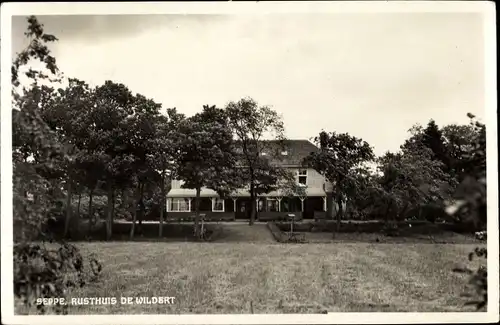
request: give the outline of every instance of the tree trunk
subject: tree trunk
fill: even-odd
[[[115,203],[116,205],[116,192],[117,191],[113,190],[112,195],[112,205],[111,222],[113,226],[114,221],[114,217],[116,212]]]
[[[89,197],[88,216],[88,232],[89,236],[91,236],[93,223],[93,215],[92,206],[93,194],[94,190],[95,189],[91,188],[89,193]]]
[[[139,225],[138,229],[141,235],[142,234],[143,234],[142,224],[144,216],[145,216],[144,194],[144,190],[145,184],[141,184],[140,191],[140,202],[139,219],[138,217]]]
[[[402,222],[403,220],[404,222],[404,217],[405,217],[409,207],[409,203],[407,202],[399,215],[397,219],[399,219],[396,221],[400,221],[403,218]]]
[[[335,233],[337,233],[340,231],[341,221],[343,214],[343,208],[342,195],[337,195],[337,200],[338,210],[336,216],[336,224],[335,229],[333,235],[335,238]]]
[[[63,237],[66,238],[68,235],[71,218],[72,210],[72,185],[71,176],[69,176],[68,179],[67,191],[66,212],[66,217],[64,231]]]
[[[253,182],[253,180],[250,185],[250,198],[251,202],[250,207],[250,217],[249,224],[250,226],[254,224],[256,218],[257,208],[257,204],[255,194],[255,188]]]
[[[163,231],[164,214],[164,210],[166,206],[166,201],[165,203],[166,197],[165,178],[165,170],[163,170],[161,177],[161,198],[160,203],[161,201],[160,212],[159,232],[159,236],[161,239]]]
[[[391,210],[392,204],[392,200],[390,200],[388,204],[387,205],[387,206],[384,217],[386,225],[388,224],[389,220],[390,208]]]
[[[127,214],[128,216],[127,209],[128,197],[127,193],[128,193],[126,188],[125,188],[121,190],[120,199],[121,197],[120,207],[119,211],[125,215],[121,216],[125,219],[127,219]]]
[[[327,203],[326,206],[326,216],[325,220],[333,220],[333,212],[334,200],[333,193],[329,192],[328,191],[326,198]]]
[[[141,185],[139,184],[138,183],[136,190],[136,194],[134,203],[132,206],[132,214],[133,218],[130,233],[130,239],[134,239],[135,225],[137,218],[137,206],[139,205],[141,193],[140,195],[140,189]]]
[[[112,236],[112,229],[113,209],[113,193],[114,191],[113,186],[110,181],[108,185],[107,198],[107,208],[106,229],[106,240],[110,240]]]
[[[200,221],[200,213],[199,209],[201,192],[201,188],[197,188],[196,190],[195,207],[195,218],[194,222],[195,232],[195,236],[198,240],[201,236],[199,227]]]
[[[77,217],[80,218],[80,212],[81,200],[82,194],[80,189],[78,196],[77,214]]]

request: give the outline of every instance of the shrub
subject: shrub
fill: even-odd
[[[471,305],[476,306],[476,310],[480,310],[486,307],[488,298],[487,297],[487,292],[488,288],[487,283],[487,269],[484,265],[480,265],[476,271],[474,271],[467,267],[462,267],[453,269],[454,272],[459,273],[464,273],[470,275],[470,278],[468,284],[469,290],[461,295],[470,299],[470,300],[465,303],[465,305]],[[472,261],[475,256],[482,258],[487,259],[487,248],[476,248],[473,252],[469,253],[468,260]]]
[[[487,240],[487,232],[485,231],[479,231],[481,232],[476,232],[475,234],[475,238],[479,240]]]
[[[23,302],[25,308],[29,311],[38,298],[44,298],[65,297],[67,290],[73,287],[82,287],[89,281],[95,281],[102,270],[102,266],[98,260],[93,256],[88,257],[88,265],[86,266],[84,262],[84,258],[75,246],[65,243],[56,248],[51,249],[39,244],[29,243],[17,244],[14,249],[14,291],[15,297]],[[59,314],[67,314],[68,305],[57,304],[53,306],[54,311]],[[43,304],[36,304],[37,311],[43,314],[47,311]]]
[[[211,227],[207,227],[207,235],[205,240],[209,242],[212,242],[218,240],[222,238],[224,234],[223,227],[219,226],[209,226]]]

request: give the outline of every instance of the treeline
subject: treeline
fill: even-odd
[[[12,68],[13,100],[13,153],[16,238],[21,240],[39,235],[49,219],[59,219],[64,214],[64,237],[70,235],[71,225],[78,229],[81,210],[86,210],[89,234],[101,217],[94,209],[94,197],[105,194],[107,205],[105,209],[106,237],[111,239],[113,221],[117,212],[123,217],[129,214],[133,221],[129,237],[134,237],[136,220],[141,221],[147,203],[153,202],[159,210],[160,218],[159,236],[161,236],[166,194],[172,177],[183,179],[184,187],[195,189],[197,194],[195,205],[196,215],[195,230],[198,232],[200,191],[203,186],[213,189],[223,197],[238,188],[248,188],[253,199],[284,184],[292,191],[296,191],[291,175],[259,154],[264,150],[271,154],[284,144],[284,128],[280,116],[267,106],[259,106],[252,98],[245,98],[221,108],[205,105],[200,113],[187,117],[173,108],[162,110],[161,104],[140,94],[135,94],[123,84],[109,81],[93,88],[83,81],[73,78],[65,79],[66,85],[49,81],[63,81],[47,44],[58,39],[45,33],[35,17],[30,17],[27,35],[31,41],[26,49],[17,55]],[[30,60],[40,60],[48,69],[35,71],[29,65]],[[267,134],[272,134],[277,141],[278,146],[262,141]],[[31,79],[31,84],[19,91],[21,77]],[[81,208],[82,195],[88,198],[86,209]],[[255,203],[250,224],[255,218]],[[235,168],[243,163],[245,170]],[[74,210],[75,197],[78,203]]]
[[[294,175],[273,163],[280,158],[286,142],[282,120],[277,112],[248,98],[227,104],[224,108],[206,105],[194,116],[187,117],[173,108],[162,109],[162,105],[140,94],[135,94],[123,84],[110,81],[95,87],[75,78],[66,79],[66,86],[55,88],[56,83],[44,82],[61,80],[55,58],[51,56],[47,44],[58,39],[45,33],[35,17],[31,17],[27,34],[31,41],[26,49],[18,54],[13,66],[13,86],[20,87],[19,76],[27,77],[33,83],[19,92],[14,92],[13,125],[13,152],[16,236],[21,237],[32,236],[50,217],[64,220],[64,236],[70,236],[71,225],[80,229],[81,210],[85,211],[89,234],[94,226],[104,216],[107,239],[112,238],[112,225],[116,215],[133,220],[129,237],[134,237],[136,221],[141,222],[147,207],[158,212],[160,221],[159,232],[161,237],[167,194],[173,177],[184,180],[184,187],[195,189],[197,194],[194,204],[196,216],[195,231],[198,231],[200,192],[203,187],[211,188],[224,197],[239,188],[248,188],[253,202],[250,224],[254,221],[256,212],[255,199],[258,195],[282,188],[286,195],[302,195],[305,189],[295,185]],[[410,136],[401,146],[401,151],[377,157],[367,142],[348,134],[322,132],[314,139],[319,149],[303,161],[304,166],[316,169],[332,183],[334,197],[329,199],[341,207],[348,201],[348,209],[341,208],[337,214],[338,225],[345,209],[350,219],[385,219],[389,225],[407,217],[420,218],[430,215],[424,208],[433,207],[440,209],[453,198],[459,184],[470,176],[485,172],[485,126],[470,115],[469,125],[449,125],[439,128],[432,119],[425,128],[417,125],[410,130]],[[46,64],[46,70],[36,72],[27,65],[31,58]],[[95,211],[93,198],[106,196],[105,211]],[[260,141],[270,134],[278,141]],[[454,219],[462,221],[464,215],[457,215]],[[437,216],[436,210],[431,210],[430,216]],[[81,209],[82,195],[86,206]],[[375,164],[378,170],[370,169]]]
[[[66,79],[66,86],[56,87],[63,78],[47,45],[58,40],[55,36],[47,34],[35,17],[29,17],[26,35],[30,41],[26,49],[17,54],[12,66],[13,104],[12,144],[13,156],[14,235],[16,242],[26,243],[47,233],[48,222],[62,212],[64,223],[64,236],[68,236],[73,221],[79,227],[81,197],[85,196],[89,232],[100,217],[94,213],[93,200],[96,195],[106,195],[106,238],[111,238],[114,215],[130,215],[133,221],[129,236],[134,237],[136,223],[146,202],[153,202],[159,207],[160,219],[159,236],[162,236],[162,226],[166,195],[173,177],[184,180],[184,187],[196,189],[195,209],[196,213],[195,232],[199,236],[199,200],[201,188],[208,187],[225,197],[238,188],[248,188],[253,202],[250,224],[255,220],[257,196],[280,188],[285,190],[284,195],[304,196],[304,188],[296,186],[293,175],[273,163],[286,143],[282,119],[275,111],[249,98],[230,103],[223,108],[207,105],[196,115],[187,117],[173,108],[163,110],[160,104],[140,94],[135,94],[123,84],[110,81],[95,87],[75,78]],[[314,139],[319,150],[310,154],[303,162],[304,166],[315,169],[325,176],[333,188],[334,196],[329,198],[329,207],[334,201],[340,206],[348,201],[350,218],[383,218],[390,227],[403,218],[418,217],[422,207],[434,207],[436,211],[449,210],[446,215],[461,223],[472,217],[479,227],[484,227],[486,220],[486,127],[469,114],[470,124],[439,127],[431,120],[426,127],[415,126],[399,151],[375,157],[372,147],[365,141],[348,134],[322,132]],[[80,270],[81,259],[74,247],[65,245],[60,248],[61,261],[68,261]],[[24,261],[24,256],[45,253],[45,249],[29,244],[14,249],[18,261]],[[16,273],[16,295],[26,298],[24,277],[39,272],[18,269]],[[56,283],[57,290],[63,290],[66,285],[58,282],[65,271],[61,269],[42,283]],[[34,60],[42,62],[46,68],[35,71],[30,63]],[[342,207],[337,214],[337,226],[344,216]],[[260,141],[271,133],[276,142]],[[19,81],[23,78],[30,81],[29,86]],[[78,202],[76,210],[72,208],[74,200]],[[375,163],[376,171],[370,168]],[[19,262],[16,267],[25,265]]]

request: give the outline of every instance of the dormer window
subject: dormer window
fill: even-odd
[[[297,171],[297,178],[298,184],[303,186],[307,186],[307,169],[300,169],[298,170]]]

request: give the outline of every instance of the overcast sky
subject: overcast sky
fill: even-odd
[[[187,15],[101,16],[39,16],[47,31],[60,39],[52,47],[60,68],[67,76],[76,77],[95,85],[111,80],[125,84],[135,93],[140,93],[162,104],[164,108],[173,107],[188,115],[196,113],[205,104],[224,106],[227,102],[250,96],[263,105],[270,105],[283,116],[288,137],[292,139],[310,139],[322,129],[327,131],[348,132],[369,142],[378,154],[397,149],[407,136],[407,130],[415,123],[426,124],[431,117],[440,125],[452,123],[467,123],[466,113],[471,112],[480,117],[484,117],[484,50],[481,15],[469,13],[366,13],[359,14]],[[25,17],[13,17],[13,52],[18,52],[24,43]]]

